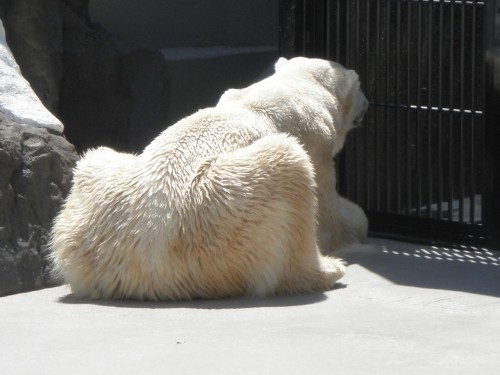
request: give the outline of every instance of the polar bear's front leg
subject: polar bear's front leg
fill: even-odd
[[[347,243],[361,243],[366,242],[368,230],[368,220],[362,208],[355,203],[343,197],[339,196],[338,199],[338,224],[343,228],[344,238]]]
[[[319,207],[318,222],[319,220],[318,239],[321,250],[325,253],[330,253],[350,244],[357,243],[362,243],[366,241],[368,229],[368,221],[364,212],[358,205],[340,196],[337,191],[336,186],[335,168],[329,163],[324,163],[326,164],[317,166],[318,202]]]

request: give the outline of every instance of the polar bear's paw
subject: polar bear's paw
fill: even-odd
[[[311,280],[311,287],[312,291],[322,291],[331,290],[335,285],[344,275],[346,271],[346,267],[342,260],[332,257],[326,257],[321,258],[320,266],[313,276]]]
[[[338,281],[340,279],[345,275],[346,268],[342,260],[333,257],[321,256],[319,263],[312,267],[305,268],[298,270],[298,274],[285,280],[277,291],[277,294],[288,294],[314,292],[324,292],[332,289]]]

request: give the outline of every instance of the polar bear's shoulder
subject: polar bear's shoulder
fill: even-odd
[[[219,104],[231,102],[240,101],[244,96],[244,91],[241,89],[230,89],[226,91],[225,91],[219,100]]]
[[[136,156],[132,154],[118,152],[106,147],[100,147],[98,148],[88,150],[77,163],[73,172],[74,174],[74,178],[73,182],[75,187],[82,186],[90,182],[94,184],[100,181],[104,181],[109,179],[111,175],[115,175],[118,171],[129,168],[132,168],[133,164],[136,159]]]
[[[105,166],[108,170],[113,167],[118,165],[127,164],[136,159],[136,155],[127,153],[122,153],[106,147],[100,147],[95,149],[91,149],[85,152],[82,158],[78,161],[77,165],[77,169],[82,169],[95,167],[99,168]]]

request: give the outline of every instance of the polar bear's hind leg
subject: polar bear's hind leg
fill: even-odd
[[[316,243],[316,202],[313,167],[307,154],[294,138],[281,134],[264,137],[248,147],[226,154],[215,156],[201,163],[191,185],[185,222],[190,239],[203,238],[203,244],[193,246],[191,251],[199,252],[197,258],[203,257],[204,262],[199,274],[205,290],[214,290],[206,296],[220,296],[222,290],[227,295],[242,293],[261,296],[277,294],[330,290],[343,273],[343,266],[338,260],[322,257]]]

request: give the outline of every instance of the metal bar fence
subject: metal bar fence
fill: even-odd
[[[426,236],[428,232],[466,232],[469,237],[483,238],[485,178],[485,103],[486,45],[487,1],[471,0],[303,0],[303,43],[298,46],[298,53],[334,60],[359,72],[362,82],[362,88],[371,104],[362,128],[354,130],[349,137],[339,161],[339,188],[342,194],[363,206],[372,219],[372,230],[387,233],[403,226],[415,226],[412,236]]]

